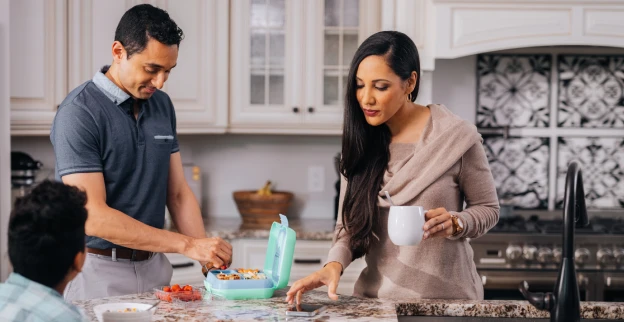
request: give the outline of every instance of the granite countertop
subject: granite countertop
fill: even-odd
[[[208,237],[220,237],[224,239],[259,238],[269,238],[270,225],[256,225],[244,224],[240,218],[209,218],[204,220],[205,227]],[[302,240],[332,240],[335,223],[334,219],[308,219],[302,220],[289,218],[289,225],[297,234],[297,239]],[[175,231],[175,229],[170,230]]]
[[[453,316],[476,317],[489,317],[512,318],[516,317],[533,318],[549,318],[550,314],[546,311],[538,310],[526,301],[493,300],[481,301],[457,300],[413,300],[408,303],[400,303],[396,305],[396,311],[398,315],[411,316]],[[590,319],[624,319],[624,303],[618,302],[581,302],[581,318]]]
[[[203,307],[195,308],[183,308],[167,302],[161,302],[158,306],[152,321],[162,322],[185,321],[183,322],[216,321],[228,322],[233,321],[293,321],[293,317],[289,317],[285,315],[288,305],[285,301],[286,288],[275,292],[274,297],[269,299],[255,300],[217,300],[207,301]],[[304,295],[304,303],[327,304],[327,310],[314,317],[313,321],[343,321],[347,320],[366,321],[397,321],[394,303],[387,300],[371,299],[361,299],[349,296],[341,296],[337,301],[329,300],[326,292],[312,291]],[[92,308],[97,305],[106,303],[117,302],[148,303],[153,304],[157,300],[152,292],[142,294],[114,297],[84,301],[76,301],[75,304],[84,309],[90,321],[97,321]],[[296,318],[295,321],[311,321],[310,318]]]
[[[397,315],[414,316],[459,316],[482,317],[509,317],[548,318],[549,314],[544,311],[538,311],[526,301],[474,301],[452,300],[406,300],[396,301],[385,299],[364,299],[343,295],[336,301],[331,301],[323,291],[310,291],[304,295],[304,303],[326,304],[328,309],[311,320],[316,321],[397,321]],[[160,302],[152,321],[164,322],[185,321],[290,321],[294,318],[284,315],[288,305],[284,302],[286,290],[276,291],[273,298],[261,300],[212,300],[197,308],[183,308],[167,302]],[[581,302],[581,317],[588,319],[624,319],[624,303],[590,302]],[[99,304],[115,302],[155,303],[156,299],[152,292],[141,294],[73,302],[84,309],[90,321],[97,321],[93,312],[93,307]],[[297,321],[310,321],[310,319],[298,318]]]

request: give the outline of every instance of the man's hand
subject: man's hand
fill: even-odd
[[[219,268],[222,266],[231,264],[232,258],[232,245],[217,236],[212,238],[194,238],[190,239],[190,242],[183,252],[183,255],[196,260],[202,263],[212,263],[212,267]]]

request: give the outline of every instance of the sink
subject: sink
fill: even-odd
[[[492,317],[469,317],[447,316],[398,316],[398,321],[403,322],[473,322],[548,322],[551,320],[547,318],[526,318],[518,317],[514,318]],[[592,319],[591,319],[581,319],[581,322],[614,322],[618,321],[622,322],[623,320]]]

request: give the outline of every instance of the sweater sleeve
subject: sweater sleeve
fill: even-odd
[[[347,185],[347,179],[342,175],[339,176],[341,181],[340,188],[339,203],[337,220],[334,232],[332,247],[330,248],[327,260],[325,264],[332,262],[338,262],[343,266],[343,272],[352,261],[353,256],[349,245],[350,235],[343,229],[342,220],[342,211]]]
[[[459,176],[459,183],[460,191],[464,196],[466,204],[466,209],[460,212],[455,212],[451,211],[448,213],[455,214],[460,219],[464,226],[464,231],[457,236],[448,237],[449,239],[470,238],[477,238],[482,236],[498,222],[499,216],[499,204],[495,185],[483,146],[480,142],[472,146],[461,158],[461,168]]]

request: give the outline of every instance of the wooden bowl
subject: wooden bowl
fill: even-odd
[[[293,198],[293,193],[284,191],[272,191],[272,195],[266,196],[260,195],[253,191],[237,191],[233,192],[233,198],[235,202],[244,223],[249,224],[270,224],[273,222],[280,222],[279,214],[287,215],[286,214]]]

